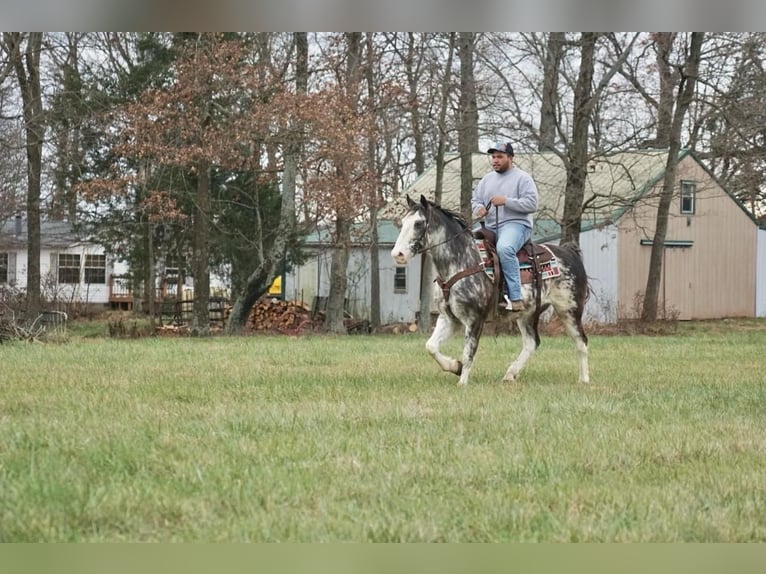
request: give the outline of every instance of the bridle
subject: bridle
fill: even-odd
[[[425,248],[413,252],[413,255],[418,255],[429,251],[433,248],[450,242],[464,233],[472,234],[472,225],[484,218],[477,218],[470,223],[472,224],[459,232],[454,234],[448,238],[438,243],[432,244]],[[430,209],[425,218],[425,230],[422,237],[427,238],[430,221]],[[490,203],[489,203],[484,208],[488,210]]]

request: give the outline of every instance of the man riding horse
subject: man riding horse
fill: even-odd
[[[486,217],[486,226],[496,233],[496,248],[505,280],[507,291],[504,295],[507,310],[517,314],[527,309],[527,305],[522,297],[520,271],[517,253],[532,236],[533,214],[538,209],[538,191],[533,178],[525,171],[513,164],[514,151],[510,142],[495,143],[487,152],[491,157],[492,170],[481,179],[472,196],[472,210],[474,217]]]

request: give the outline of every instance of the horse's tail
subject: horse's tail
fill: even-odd
[[[593,292],[592,283],[585,270],[582,250],[577,242],[570,240],[560,245],[560,247],[569,251],[576,258],[578,265],[581,269],[583,278],[585,283],[585,297],[583,302],[583,306],[589,300],[591,295]]]
[[[571,250],[576,256],[582,259],[582,251],[578,243],[574,241],[570,240],[561,245],[561,247]]]

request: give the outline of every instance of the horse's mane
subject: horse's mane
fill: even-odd
[[[462,229],[467,229],[468,225],[463,215],[456,211],[445,208],[435,203],[428,200],[429,205],[433,208],[435,208],[442,212],[449,219],[459,224]]]

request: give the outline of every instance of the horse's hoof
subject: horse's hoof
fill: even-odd
[[[454,370],[455,375],[460,376],[462,373],[463,366],[462,362],[458,361],[457,362],[457,367],[455,371]]]

